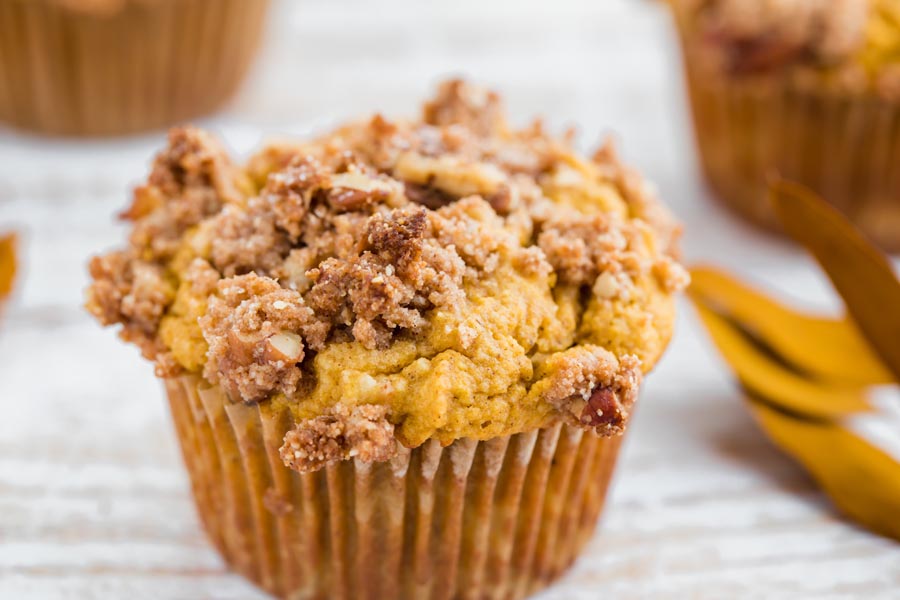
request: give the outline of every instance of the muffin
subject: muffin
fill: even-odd
[[[277,596],[296,598],[519,598],[542,587],[568,567],[595,527],[643,375],[655,365],[673,332],[673,293],[685,286],[686,274],[673,257],[680,229],[639,176],[622,165],[609,145],[587,160],[535,124],[519,131],[507,125],[498,95],[455,80],[441,86],[419,120],[390,120],[380,115],[344,126],[309,143],[270,145],[240,167],[211,136],[194,129],[175,129],[125,216],[134,223],[128,247],[93,259],[87,306],[103,325],[121,325],[121,337],[137,345],[163,378],[199,513],[209,536],[232,567]]]
[[[774,216],[766,201],[765,182],[770,173],[808,185],[844,213],[880,246],[893,251],[900,250],[900,115],[900,2],[893,0],[671,0],[682,40],[687,82],[703,169],[713,192],[729,206],[758,224],[777,229]]]
[[[231,96],[246,73],[261,38],[268,0],[0,0],[0,101],[0,120],[16,127],[56,135],[110,135],[130,133],[166,126],[211,112]]]

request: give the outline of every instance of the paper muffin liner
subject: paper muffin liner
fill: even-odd
[[[72,7],[58,0],[3,0],[0,9],[0,119],[15,126],[44,133],[64,135],[114,135],[162,127],[209,113],[231,96],[246,73],[260,41],[269,0],[123,0],[108,10]]]
[[[696,47],[687,15],[676,14],[683,52],[687,86],[702,167],[711,189],[720,200],[751,221],[775,231],[779,228],[766,197],[766,179],[773,174],[799,182],[811,188],[845,214],[875,242],[890,251],[900,251],[900,103],[881,97],[875,92],[853,92],[806,84],[801,86],[790,78],[778,76],[735,77],[724,73],[710,73]]]
[[[318,598],[520,598],[541,589],[567,569],[593,533],[609,485],[621,438],[601,438],[566,424],[484,441],[460,440],[445,448],[434,440],[383,463],[364,463],[354,459],[335,463],[315,473],[300,474],[285,467],[277,451],[293,421],[288,411],[274,412],[269,404],[251,405],[229,402],[220,387],[211,387],[195,375],[166,380],[166,388],[200,518],[210,538],[231,567],[278,597],[295,599]]]

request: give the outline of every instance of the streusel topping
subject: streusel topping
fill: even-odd
[[[348,457],[381,461],[393,455],[399,443],[412,448],[431,438],[447,443],[462,437],[485,439],[527,430],[561,420],[610,436],[623,431],[643,374],[653,367],[672,334],[674,292],[686,285],[686,274],[673,258],[679,228],[639,176],[622,164],[610,146],[604,146],[588,161],[536,124],[521,131],[508,127],[498,96],[456,80],[443,84],[418,121],[392,121],[380,116],[350,124],[307,144],[268,146],[242,166],[234,164],[216,141],[198,129],[175,129],[125,217],[135,223],[128,248],[93,259],[87,307],[104,325],[120,324],[122,337],[137,344],[165,378],[191,372],[222,388],[234,402],[271,403],[273,409],[290,410],[297,424],[285,439],[282,455],[287,465],[305,472]]]
[[[709,60],[718,63],[718,67],[740,75],[772,72],[787,67],[796,68],[798,77],[808,79],[814,73],[844,86],[884,85],[892,79],[890,72],[900,63],[900,3],[896,0],[675,0],[696,5],[699,27],[705,42],[704,47]]]

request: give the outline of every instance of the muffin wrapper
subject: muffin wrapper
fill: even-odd
[[[433,440],[383,463],[364,463],[356,459],[335,463],[315,473],[299,474],[283,466],[278,450],[293,421],[288,411],[275,413],[269,405],[230,404],[221,388],[206,385],[196,375],[166,380],[166,388],[199,514],[205,529],[230,566],[275,595],[290,598],[520,598],[544,587],[568,567],[595,530],[622,438],[601,438],[566,424],[484,441],[460,440],[445,448]]]
[[[5,0],[0,3],[0,120],[38,132],[67,135],[112,135],[157,128],[200,116],[220,106],[235,90],[245,74],[259,44],[269,0],[123,0],[123,5],[107,14],[67,8],[57,0]]]
[[[702,166],[709,184],[719,199],[753,222],[778,231],[778,225],[766,197],[766,179],[775,174],[807,185],[845,214],[879,245],[889,250],[900,251],[900,103],[879,96],[875,93],[855,93],[822,86],[801,85],[785,77],[763,76],[739,78],[723,73],[711,73],[698,58],[687,15],[679,14],[677,18],[681,35],[687,84]]]

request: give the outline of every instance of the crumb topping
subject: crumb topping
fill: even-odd
[[[550,374],[545,381],[546,389],[544,393],[546,400],[567,416],[567,421],[592,429],[599,435],[617,435],[624,431],[631,409],[637,397],[642,377],[640,360],[631,354],[618,359],[605,349],[594,346],[579,346],[551,356],[542,367]]]
[[[190,128],[178,128],[170,132],[167,148],[157,156],[147,184],[136,189],[133,202],[123,216],[134,223],[130,241],[132,250],[145,260],[163,261],[170,258],[179,249],[185,232],[205,219],[219,212],[225,204],[239,201],[241,196],[237,188],[237,173],[221,146],[205,132]]]
[[[305,355],[304,339],[321,342],[322,334],[312,312],[299,293],[281,287],[276,280],[251,273],[218,281],[216,295],[211,296],[206,314],[199,319],[199,324],[208,347],[204,376],[212,383],[221,385],[233,396],[248,402],[260,401],[275,392],[291,396],[296,391],[301,375],[300,365]]]
[[[162,266],[135,258],[131,251],[120,251],[93,258],[89,264],[89,272],[94,281],[88,292],[88,308],[103,325],[123,325],[120,334],[121,338],[138,346],[145,357],[157,361],[157,371],[168,372],[170,365],[165,347],[156,336],[162,316],[174,297],[174,287],[166,277]]]
[[[87,306],[103,325],[121,324],[121,337],[138,345],[163,377],[197,372],[236,402],[272,402],[274,409],[291,411],[296,427],[286,436],[282,455],[288,465],[304,472],[336,459],[385,460],[401,444],[412,448],[432,438],[447,444],[458,438],[486,439],[539,427],[561,419],[608,436],[623,431],[643,373],[651,369],[671,336],[674,293],[686,285],[688,276],[675,259],[680,229],[643,179],[623,164],[608,143],[587,161],[537,123],[520,131],[507,126],[498,95],[458,81],[443,84],[418,121],[390,121],[381,116],[349,125],[308,143],[266,147],[242,166],[233,164],[216,140],[196,129],[175,129],[124,217],[135,222],[128,248],[93,259]]]
[[[387,410],[385,406],[365,405],[352,408],[339,404],[328,410],[327,414],[300,422],[286,433],[280,452],[282,459],[288,467],[302,473],[315,471],[332,462],[354,458],[364,462],[381,462],[391,458],[398,452],[398,445],[393,434],[394,427],[386,418]]]
[[[738,75],[765,73],[794,66],[801,81],[809,77],[810,68],[846,86],[852,81],[864,85],[873,80],[877,86],[884,69],[897,64],[900,45],[900,6],[893,0],[680,0],[697,6],[698,24],[703,36],[703,53],[716,67]]]

